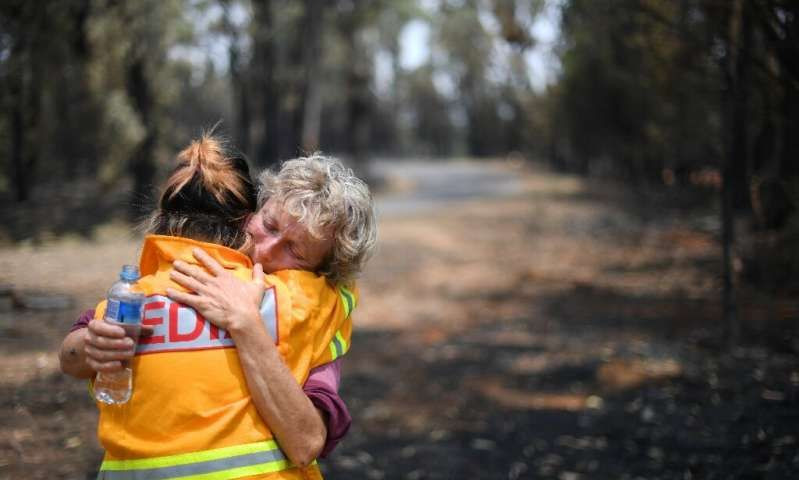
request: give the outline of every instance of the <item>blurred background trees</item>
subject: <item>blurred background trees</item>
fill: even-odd
[[[586,176],[618,178],[636,187],[724,189],[729,208],[724,236],[733,241],[733,218],[749,218],[757,231],[781,231],[776,251],[796,251],[796,209],[799,169],[799,4],[790,0],[345,0],[333,2],[318,0],[67,0],[34,2],[7,0],[0,5],[0,191],[5,215],[60,191],[130,191],[139,208],[150,195],[154,180],[180,145],[216,123],[257,168],[316,149],[340,155],[367,176],[369,161],[377,157],[519,157]],[[536,29],[542,23],[558,35],[542,44]],[[754,278],[769,269],[749,268]],[[550,63],[533,60],[544,51]],[[794,254],[787,264],[799,266]],[[783,254],[774,264],[786,265]]]
[[[799,478],[799,347],[799,0],[1,0],[0,5],[0,351],[0,478],[91,478],[102,456],[84,383],[70,382],[57,371],[56,348],[74,317],[107,289],[119,263],[134,261],[141,234],[131,225],[151,209],[157,186],[186,142],[214,126],[249,159],[253,172],[315,149],[338,156],[370,181],[376,193],[381,243],[361,282],[364,295],[342,391],[356,421],[346,440],[326,464],[331,478]]]

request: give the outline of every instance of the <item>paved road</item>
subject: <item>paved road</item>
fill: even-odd
[[[399,215],[412,213],[445,205],[460,201],[513,195],[522,191],[522,184],[516,172],[507,165],[495,162],[485,163],[461,161],[399,161],[379,160],[372,167],[372,174],[387,181],[389,191],[377,196],[376,207],[379,215]]]

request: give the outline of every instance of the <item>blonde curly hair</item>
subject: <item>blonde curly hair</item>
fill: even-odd
[[[283,209],[305,227],[314,238],[321,239],[328,232],[333,232],[333,245],[330,253],[317,270],[318,274],[325,276],[333,285],[344,285],[352,282],[359,273],[372,253],[376,244],[377,230],[372,196],[366,183],[354,175],[353,171],[342,164],[338,159],[315,153],[306,157],[301,157],[283,162],[278,171],[266,170],[259,177],[258,207],[262,207],[268,200],[273,199],[282,205]]]

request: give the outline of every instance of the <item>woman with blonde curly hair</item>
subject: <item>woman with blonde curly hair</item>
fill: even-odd
[[[258,198],[259,207],[245,227],[250,242],[249,253],[254,262],[263,266],[263,270],[283,276],[292,290],[303,293],[293,297],[292,309],[322,311],[331,300],[327,295],[305,295],[311,291],[336,292],[348,315],[357,304],[358,296],[355,280],[375,247],[377,231],[372,198],[367,185],[336,159],[316,154],[284,162],[277,171],[269,170],[261,173]],[[193,253],[204,268],[178,261],[174,263],[173,279],[192,293],[168,290],[169,297],[194,308],[210,321],[221,328],[242,332],[242,341],[236,344],[243,362],[253,374],[251,379],[266,396],[264,409],[266,423],[285,424],[288,428],[297,424],[280,412],[290,411],[295,402],[304,402],[303,398],[289,396],[279,388],[282,384],[268,381],[278,373],[272,368],[278,364],[268,360],[269,338],[262,333],[259,303],[267,286],[258,281],[246,282],[232,275],[200,249]],[[337,379],[339,375],[337,359],[348,350],[351,329],[338,333],[329,346]],[[309,462],[315,455],[305,455],[302,459]],[[309,424],[307,432],[316,430]],[[318,453],[318,447],[309,449]],[[299,451],[308,443],[298,446]],[[278,406],[273,411],[268,406]]]

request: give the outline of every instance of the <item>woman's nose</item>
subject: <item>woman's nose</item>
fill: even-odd
[[[280,237],[273,235],[266,235],[261,239],[260,243],[261,243],[260,247],[261,254],[265,257],[265,261],[274,258],[274,256],[280,243]]]

